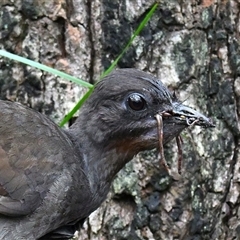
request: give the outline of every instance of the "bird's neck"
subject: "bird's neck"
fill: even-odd
[[[87,175],[90,184],[93,191],[105,195],[109,190],[109,188],[113,180],[116,175],[123,167],[126,163],[132,159],[135,153],[129,152],[124,146],[124,142],[123,144],[117,143],[113,140],[108,138],[108,136],[105,131],[102,132],[100,128],[96,129],[93,125],[91,131],[88,131],[88,127],[84,128],[83,125],[75,124],[71,126],[68,132],[74,144],[77,151],[82,155],[81,157],[84,164],[85,169],[84,170]]]

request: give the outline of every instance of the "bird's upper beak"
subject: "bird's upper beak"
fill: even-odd
[[[215,126],[210,118],[209,118],[197,111],[191,108],[180,103],[173,103],[173,106],[172,117],[189,126],[194,125],[196,125],[208,128],[211,127],[215,127]]]

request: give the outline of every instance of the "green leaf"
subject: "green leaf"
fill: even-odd
[[[100,79],[104,78],[107,75],[114,69],[118,62],[122,57],[124,54],[128,49],[134,40],[140,33],[152,16],[156,9],[158,5],[158,3],[155,3],[142,21],[130,39],[125,47],[117,58],[110,66],[100,77]],[[69,121],[72,117],[79,109],[91,94],[92,91],[88,91],[83,97],[77,104],[68,114],[65,118],[61,121],[60,126],[62,126]]]
[[[55,69],[39,63],[28,59],[14,54],[8,52],[3,50],[0,50],[0,55],[25,64],[42,70],[58,76],[78,84],[84,87],[86,87],[90,89],[93,88],[93,85],[87,82],[70,75]]]
[[[142,21],[138,27],[135,31],[125,47],[116,59],[106,71],[101,75],[101,79],[110,73],[115,67],[124,54],[128,49],[134,40],[140,33],[152,16],[156,9],[158,5],[158,3],[155,3],[152,7],[148,13]]]
[[[65,125],[72,117],[80,108],[88,98],[91,94],[93,90],[93,88],[89,89],[88,91],[79,101],[74,107],[64,118],[60,123],[59,126],[61,127]]]

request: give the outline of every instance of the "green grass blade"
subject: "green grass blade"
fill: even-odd
[[[139,34],[145,26],[152,16],[156,9],[158,5],[159,4],[155,3],[150,10],[131,37],[127,44],[120,54],[117,58],[110,66],[100,77],[100,79],[101,79],[111,72],[115,67],[124,54],[128,49],[134,40]],[[69,112],[65,118],[61,121],[60,126],[62,126],[69,121],[72,117],[78,110],[83,104],[87,98],[92,94],[90,93],[94,90],[91,89],[91,91],[89,90],[70,112]]]
[[[65,73],[50,67],[44,65],[34,61],[28,59],[8,52],[3,50],[0,50],[0,55],[11,59],[28,65],[42,70],[49,73],[54,74],[60,77],[68,80],[78,84],[84,87],[86,87],[90,89],[93,88],[93,85],[87,82],[77,78]]]
[[[72,117],[80,108],[83,104],[88,98],[91,94],[93,90],[93,88],[89,89],[88,91],[79,101],[74,107],[64,118],[60,123],[59,126],[61,127],[65,125],[63,124],[66,124]]]
[[[145,17],[133,34],[132,36],[125,47],[120,54],[107,70],[100,76],[101,79],[107,75],[114,69],[118,62],[122,57],[124,54],[128,49],[134,40],[140,33],[152,16],[156,9],[158,5],[158,3],[155,3]]]

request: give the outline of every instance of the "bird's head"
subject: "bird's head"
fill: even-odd
[[[123,151],[130,152],[134,155],[140,151],[154,148],[158,146],[158,127],[156,117],[157,113],[161,115],[163,120],[163,143],[165,144],[178,135],[182,130],[186,128],[194,122],[198,125],[205,127],[211,127],[213,125],[210,119],[200,113],[178,101],[176,97],[170,93],[168,89],[164,86],[160,80],[144,72],[134,69],[121,69],[115,71],[96,84],[94,91],[83,107],[78,121],[87,123],[84,124],[85,132],[91,140],[97,144],[100,144],[103,148],[108,147],[119,149]]]

